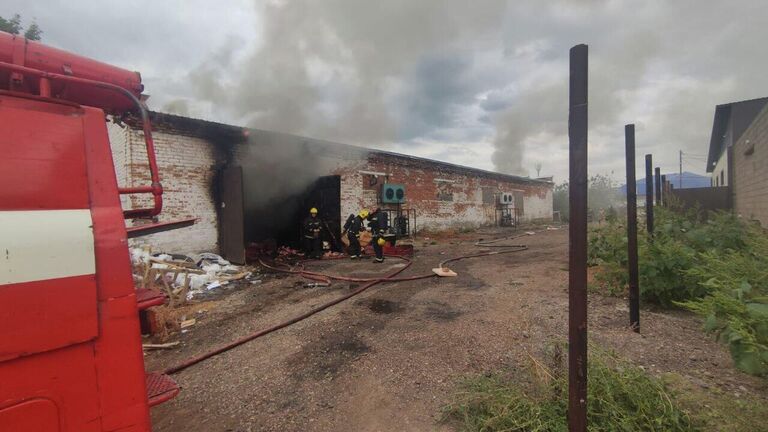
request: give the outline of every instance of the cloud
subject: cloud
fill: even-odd
[[[590,171],[623,177],[623,125],[636,122],[638,154],[651,153],[666,172],[677,168],[677,151],[705,154],[715,104],[768,95],[764,42],[768,36],[762,0],[702,3],[695,0],[632,2],[628,0],[534,1],[408,1],[283,0],[279,1],[221,0],[214,9],[204,0],[99,4],[78,0],[68,2],[7,0],[0,8],[0,15],[20,14],[38,20],[47,43],[142,72],[152,106],[203,118],[400,151],[519,174],[533,173],[536,162],[543,163],[542,175],[554,174],[557,181],[567,179],[567,118],[568,48],[578,43],[590,44]],[[705,168],[692,162],[683,169],[702,172]]]

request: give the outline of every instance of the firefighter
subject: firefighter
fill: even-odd
[[[359,239],[360,237],[360,233],[365,230],[364,221],[369,215],[368,210],[364,209],[357,215],[350,214],[343,228],[347,234],[349,242],[348,252],[351,259],[359,259],[361,252],[361,247]]]
[[[387,214],[383,212],[378,208],[368,216],[369,221],[368,225],[371,231],[373,237],[372,242],[375,255],[374,263],[381,263],[384,261],[383,252],[383,247],[386,243],[384,236],[386,233],[387,225]]]
[[[303,233],[305,249],[305,256],[308,258],[320,259],[322,256],[322,248],[321,231],[322,221],[318,216],[318,212],[317,208],[311,208],[309,217],[305,219],[302,229]]]

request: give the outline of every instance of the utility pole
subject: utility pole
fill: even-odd
[[[678,189],[682,189],[682,158],[683,154],[682,150],[679,150],[679,172]]]

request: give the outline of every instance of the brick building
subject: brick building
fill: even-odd
[[[552,182],[508,175],[400,154],[279,133],[249,129],[166,114],[152,113],[153,128],[159,167],[165,192],[162,220],[194,217],[199,219],[193,227],[150,235],[136,240],[166,251],[176,252],[225,251],[269,237],[287,241],[295,239],[299,222],[309,206],[321,206],[321,215],[338,235],[345,217],[363,208],[377,207],[409,215],[411,230],[435,230],[493,225],[501,218],[497,202],[502,191],[515,198],[510,205],[522,221],[552,219]],[[129,186],[148,183],[148,173],[142,133],[136,124],[120,126],[110,123],[109,129],[119,185]],[[381,204],[381,186],[386,183],[403,184],[407,201],[402,205]],[[123,197],[125,208],[145,205],[146,196]]]
[[[759,221],[764,227],[768,227],[768,97],[720,105],[716,109],[707,163],[707,172],[712,173],[712,186],[729,186],[730,203],[735,213],[747,219]]]

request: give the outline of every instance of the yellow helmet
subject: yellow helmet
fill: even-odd
[[[318,212],[317,208],[314,208],[314,207],[310,209],[310,214],[317,214]]]
[[[369,212],[367,209],[363,209],[359,211],[359,216],[364,219],[368,217],[369,216]]]
[[[386,244],[386,240],[382,237],[381,237],[377,240],[377,244],[380,246],[384,246]]]

